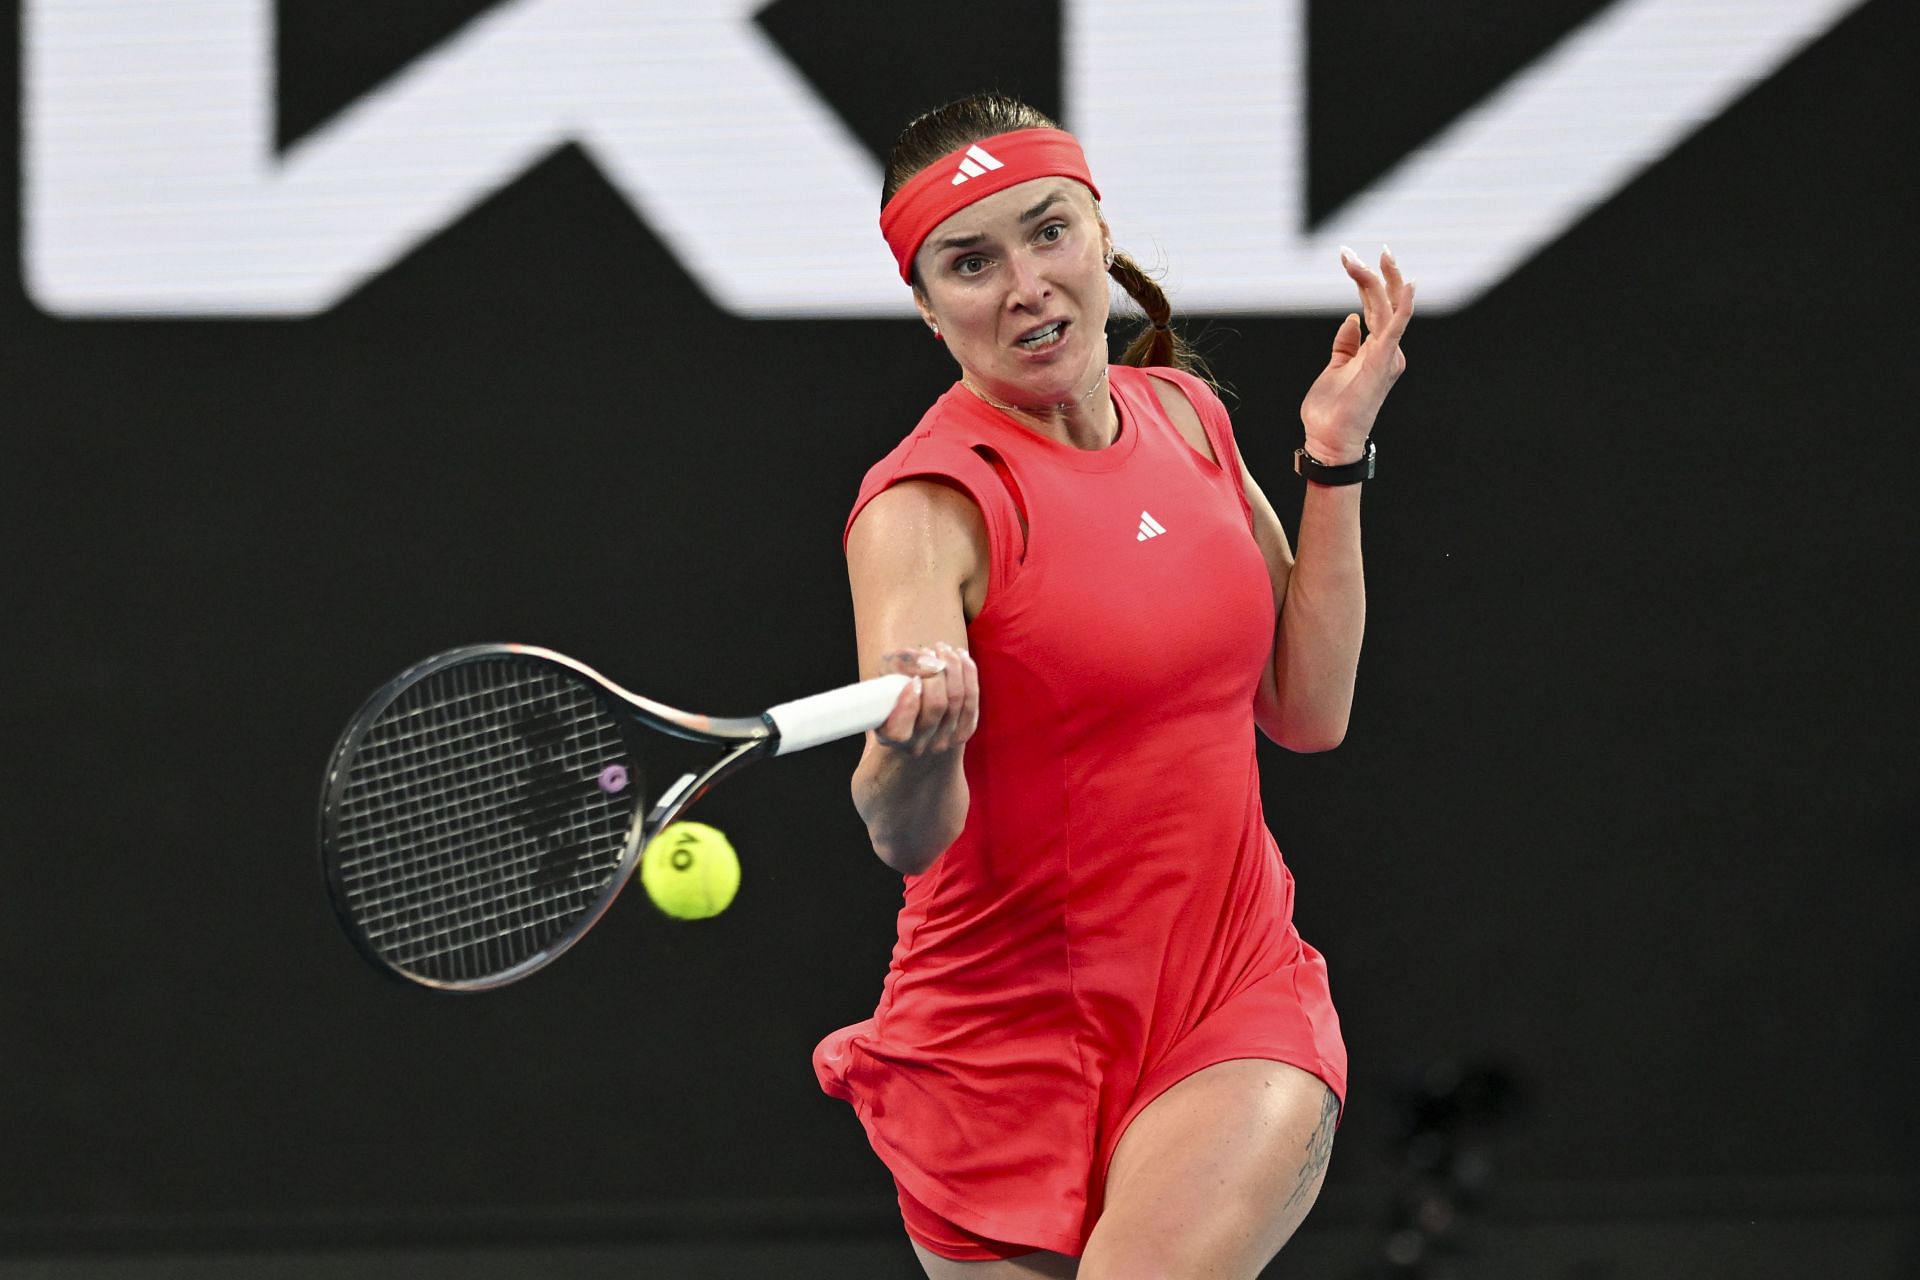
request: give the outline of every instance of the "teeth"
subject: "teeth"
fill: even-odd
[[[1023,338],[1019,340],[1022,345],[1033,347],[1044,344],[1057,335],[1061,328],[1061,322],[1056,322],[1034,334]]]

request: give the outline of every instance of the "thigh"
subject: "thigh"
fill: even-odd
[[[1076,1276],[1077,1260],[1057,1253],[1039,1252],[1008,1259],[985,1261],[953,1261],[934,1254],[914,1241],[913,1248],[930,1280],[1072,1280]]]
[[[1041,1251],[1020,1252],[1020,1246],[985,1238],[946,1219],[917,1199],[896,1179],[896,1193],[909,1241],[930,1280],[1025,1280],[1073,1278],[1078,1260],[1059,1254]],[[956,1260],[934,1250],[942,1248],[949,1253],[971,1254],[976,1260]]]
[[[1289,1239],[1313,1203],[1325,1173],[1338,1114],[1338,1100],[1321,1080],[1298,1068],[1267,1060],[1239,1059],[1210,1066],[1179,1082],[1141,1111],[1125,1132],[1110,1163],[1103,1209],[1081,1261],[1081,1280],[1095,1280],[1140,1270],[1156,1275],[1254,1278]]]

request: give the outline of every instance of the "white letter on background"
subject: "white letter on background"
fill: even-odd
[[[30,296],[60,315],[297,316],[322,312],[564,144],[578,143],[720,307],[745,316],[910,315],[876,228],[877,165],[751,19],[757,0],[507,0],[287,151],[274,154],[273,0],[27,0],[23,8],[23,263]],[[1334,246],[1392,244],[1421,280],[1423,306],[1441,311],[1470,303],[1865,0],[1617,0],[1310,232],[1305,226],[1304,2],[1194,0],[1171,22],[1163,0],[1064,0],[1066,120],[1085,140],[1120,241],[1149,263],[1165,254],[1176,304],[1189,311],[1342,312],[1353,304]]]
[[[1336,258],[1343,242],[1365,256],[1386,242],[1419,279],[1421,307],[1445,311],[1469,304],[1838,22],[1865,0],[1616,0],[1309,233],[1305,223],[1305,0],[1263,5],[1206,0],[1180,6],[1177,20],[1160,0],[1080,0],[1067,6],[1066,114],[1085,143],[1119,242],[1150,266],[1164,251],[1175,306],[1194,311],[1294,312],[1351,310],[1356,297]],[[1367,110],[1365,84],[1355,83],[1350,102],[1329,109]]]

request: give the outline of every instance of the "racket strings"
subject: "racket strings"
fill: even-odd
[[[349,761],[335,816],[341,884],[349,910],[368,943],[392,964],[433,980],[455,982],[502,973],[540,954],[601,904],[622,864],[641,791],[637,778],[609,792],[599,781],[609,764],[634,768],[619,724],[585,683],[548,665],[501,659],[450,666],[409,688],[373,722]]]
[[[492,730],[450,735],[429,747],[421,742],[417,727],[412,736],[401,740],[401,751],[367,760],[364,767],[381,769],[391,776],[407,769],[433,769],[449,752],[462,751],[466,774],[436,796],[417,791],[406,793],[402,804],[395,804],[394,797],[364,786],[348,793],[338,808],[343,822],[352,822],[363,838],[382,836],[400,840],[419,839],[437,829],[454,828],[471,819],[495,819],[499,807],[524,796],[524,783],[510,774],[510,765],[523,751],[521,744],[500,742]],[[567,743],[568,748],[589,755],[597,753],[602,744],[599,724],[582,727]],[[502,706],[503,714],[535,706],[534,699]],[[341,866],[354,867],[363,859],[343,858]],[[362,747],[362,755],[376,755],[378,748]]]

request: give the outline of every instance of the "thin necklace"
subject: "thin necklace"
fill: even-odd
[[[962,384],[978,398],[990,406],[1007,413],[1018,413],[1041,417],[1046,410],[1012,406],[996,400],[988,396],[963,377]],[[1062,401],[1045,408],[1050,409],[1074,408],[1090,399],[1107,381],[1107,367],[1103,366],[1093,385],[1073,402]],[[1115,433],[1117,437],[1117,422]]]

